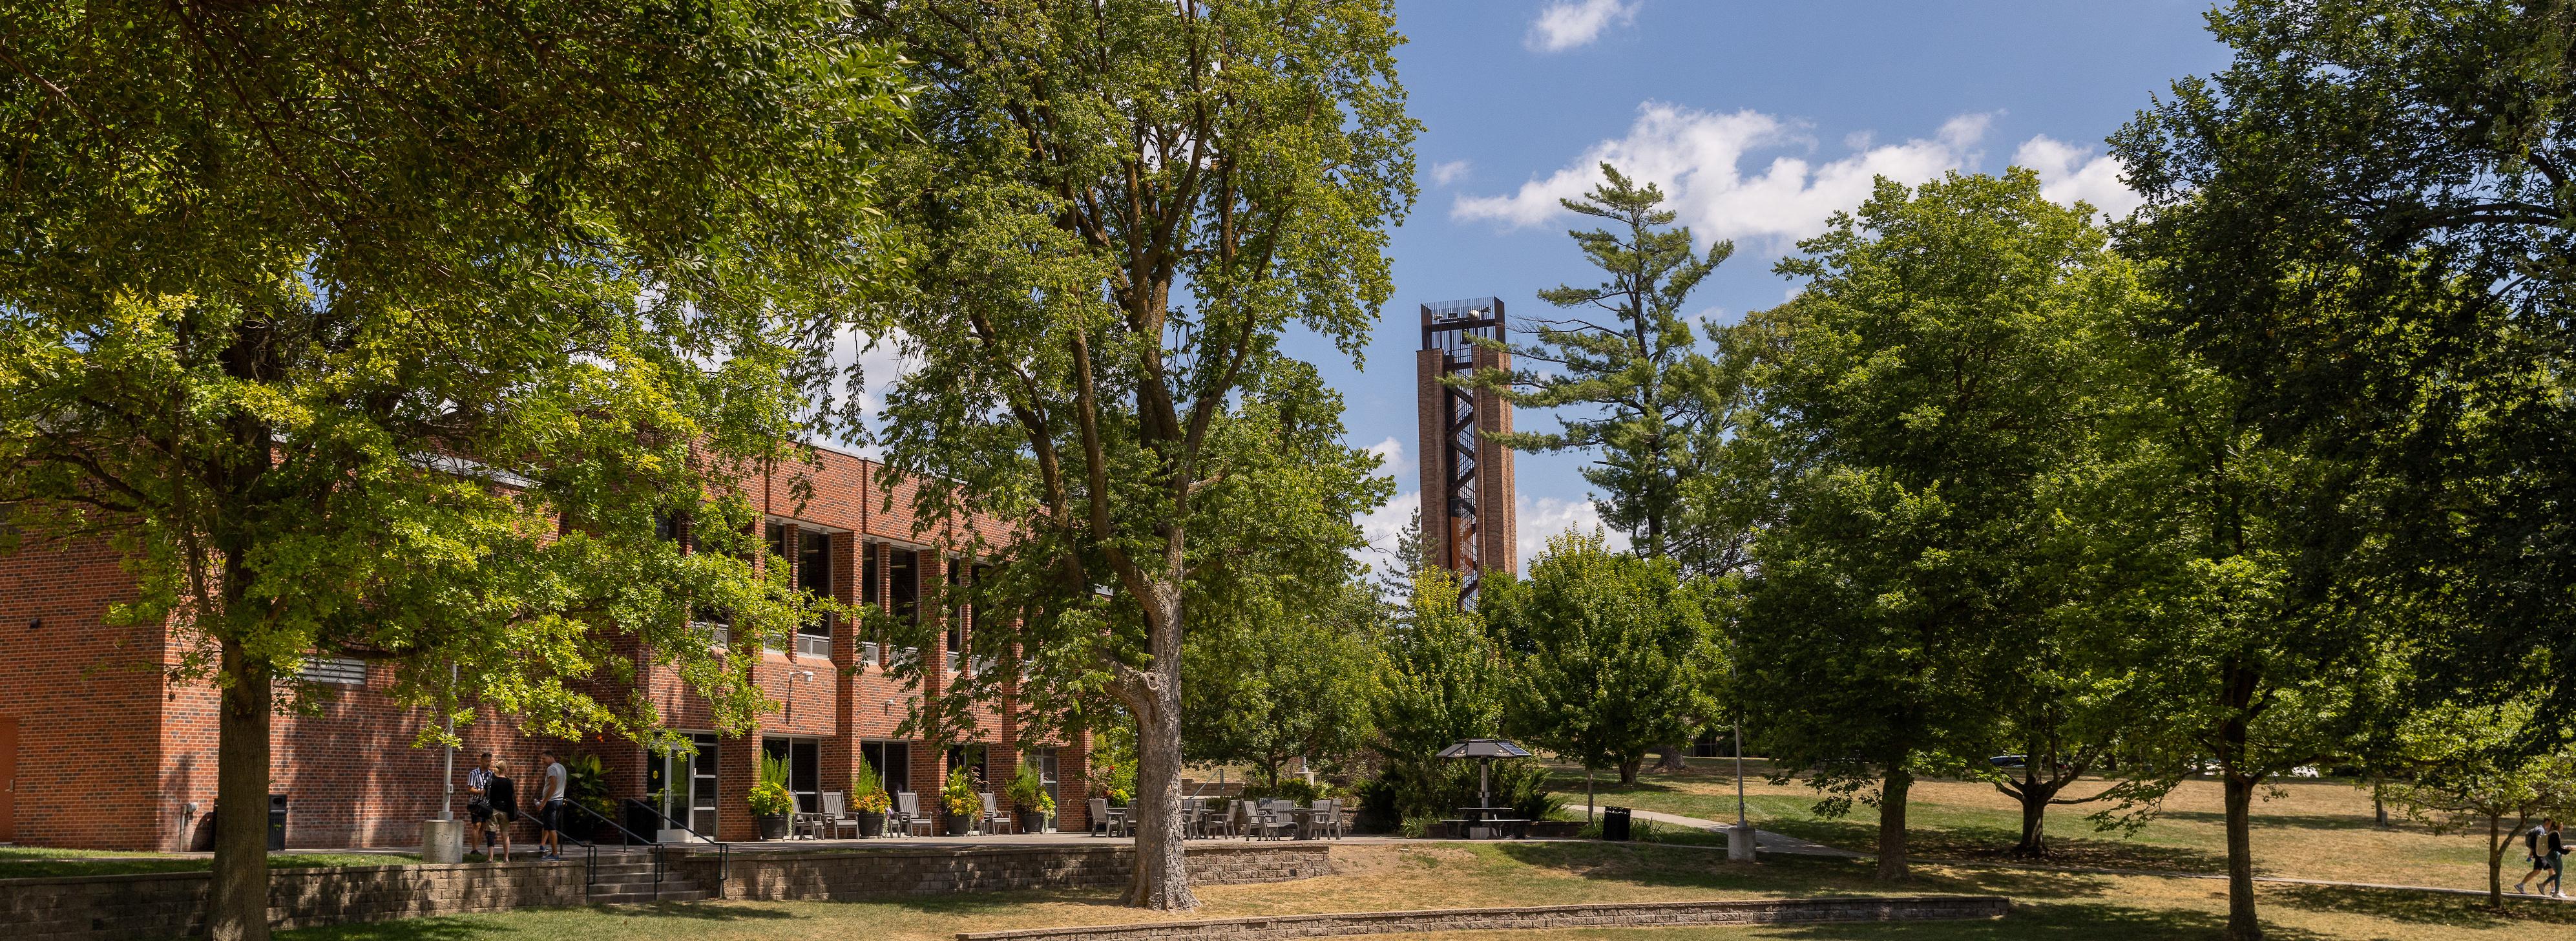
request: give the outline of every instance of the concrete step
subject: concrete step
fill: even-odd
[[[655,902],[686,902],[706,900],[709,894],[702,890],[675,891],[666,887],[657,898],[648,888],[644,891],[606,895],[596,894],[589,896],[588,901],[594,904],[647,904]]]

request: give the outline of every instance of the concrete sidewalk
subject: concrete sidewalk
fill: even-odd
[[[1770,831],[1756,829],[1756,851],[1797,855],[1857,858],[1865,855]],[[1646,810],[1631,810],[1632,817],[1665,825],[1697,829],[1731,837],[1732,825],[1702,819]]]

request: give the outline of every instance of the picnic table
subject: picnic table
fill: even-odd
[[[1479,830],[1491,831],[1498,838],[1517,838],[1525,836],[1529,820],[1511,817],[1516,808],[1503,806],[1499,807],[1459,807],[1462,819],[1442,822],[1454,824],[1463,838],[1482,838],[1476,835]]]

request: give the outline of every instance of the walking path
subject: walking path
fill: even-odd
[[[1770,831],[1756,829],[1756,851],[1799,855],[1857,858],[1865,855]],[[1732,825],[1702,819],[1646,810],[1631,810],[1633,818],[1669,825],[1702,830],[1726,836],[1731,840]]]

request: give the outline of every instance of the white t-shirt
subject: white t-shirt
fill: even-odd
[[[566,769],[558,762],[548,764],[544,773],[542,801],[561,800],[565,798],[567,777]]]

